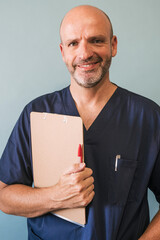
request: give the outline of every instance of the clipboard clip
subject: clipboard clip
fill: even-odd
[[[63,117],[63,122],[67,124],[68,121],[66,116]]]
[[[44,112],[43,115],[43,120],[45,120],[47,116],[47,113]]]

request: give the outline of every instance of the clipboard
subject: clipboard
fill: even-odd
[[[83,152],[83,123],[81,118],[79,117],[64,115],[49,113],[31,112],[30,116],[31,124],[31,131],[32,153],[33,170],[34,186],[39,188],[52,186],[58,182],[59,178],[66,168],[77,162],[78,156],[77,158],[78,148],[79,144],[81,144]],[[51,213],[55,214],[55,215],[76,224],[83,226],[86,224],[85,207],[79,207],[81,208],[66,209],[58,210]],[[83,157],[81,161],[84,161]]]

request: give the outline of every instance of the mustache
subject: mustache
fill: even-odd
[[[78,65],[93,63],[101,62],[104,60],[99,56],[92,56],[88,58],[83,60],[84,59],[79,60],[75,60],[73,63],[73,67],[76,67]]]

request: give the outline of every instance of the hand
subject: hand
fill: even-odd
[[[94,180],[92,176],[93,171],[89,168],[86,168],[84,163],[79,163],[81,164],[75,164],[73,165],[68,169],[64,172],[59,181],[55,186],[53,186],[54,189],[52,197],[55,206],[55,202],[57,202],[57,205],[59,209],[68,208],[83,207],[88,205],[92,200],[95,194],[93,190],[94,190]]]

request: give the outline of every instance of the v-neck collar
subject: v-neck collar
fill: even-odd
[[[98,115],[92,124],[87,131],[85,127],[84,128],[84,135],[85,143],[90,143],[94,144],[103,133],[105,128],[106,128],[108,124],[106,123],[111,120],[113,113],[114,115],[117,110],[117,106],[118,106],[120,102],[119,99],[118,95],[119,96],[120,89],[118,86],[117,88],[111,97],[107,102]]]
[[[100,133],[101,135],[101,133],[109,120],[110,119],[112,114],[115,113],[118,103],[119,105],[119,100],[118,96],[120,92],[120,87],[117,86],[117,88],[113,94],[102,109],[96,118],[91,125],[87,131],[84,125],[84,137],[87,142],[94,138],[95,137],[97,138]],[[69,86],[68,86],[65,93],[66,94],[64,97],[65,101],[64,104],[67,115],[78,116],[80,116],[70,90]]]

